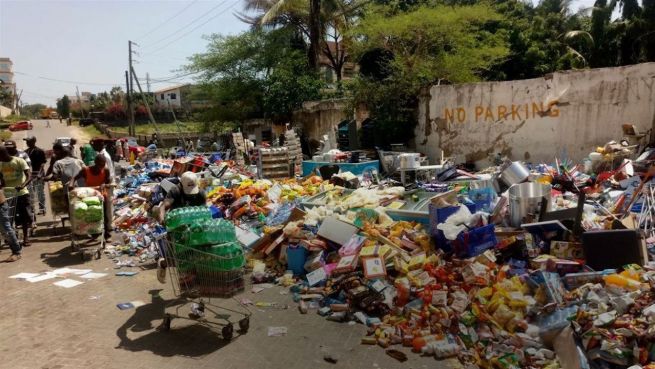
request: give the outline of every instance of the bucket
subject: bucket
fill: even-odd
[[[551,185],[529,182],[514,185],[509,188],[509,200],[510,222],[511,226],[518,227],[525,223],[530,223],[536,221],[541,209],[541,204],[544,198],[548,203],[548,208],[550,207],[551,195]]]
[[[503,170],[500,177],[503,182],[510,186],[526,181],[529,177],[530,173],[528,169],[519,161],[513,162]]]

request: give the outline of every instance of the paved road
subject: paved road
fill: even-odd
[[[33,130],[20,131],[14,132],[12,136],[20,148],[26,148],[23,138],[33,135],[37,138],[37,145],[45,150],[51,149],[55,139],[59,137],[75,137],[78,141],[77,148],[81,147],[81,145],[86,144],[90,138],[77,126],[68,126],[64,123],[59,123],[59,119],[49,119],[50,127],[47,127],[47,120],[32,120],[33,126]]]
[[[367,330],[361,324],[351,325],[327,321],[312,311],[304,316],[297,311],[290,295],[282,287],[273,287],[256,294],[250,292],[250,285],[237,299],[288,304],[291,308],[284,310],[253,307],[249,333],[228,342],[221,340],[220,335],[204,326],[174,319],[171,332],[159,332],[155,329],[160,323],[164,313],[164,305],[176,302],[170,284],[159,284],[154,270],[127,268],[139,273],[132,277],[115,276],[114,262],[104,258],[83,263],[78,256],[70,253],[68,231],[60,228],[56,231],[45,226],[49,218],[39,216],[40,227],[31,247],[25,249],[19,262],[0,265],[0,369],[80,369],[84,368],[149,369],[211,368],[234,369],[307,369],[336,368],[409,369],[462,367],[451,361],[440,361],[410,353],[406,348],[398,348],[408,354],[408,361],[401,364],[385,354],[384,349],[377,346],[363,346],[359,341]],[[68,277],[85,283],[72,288],[59,287],[52,284],[67,277],[59,277],[33,283],[8,278],[20,272],[36,273],[54,270],[61,267],[85,268],[108,274],[102,278],[87,280],[74,275]],[[54,121],[47,129],[44,121],[35,121],[35,130],[26,134],[34,134],[43,147],[59,135],[74,136],[77,130]],[[268,337],[268,328],[272,326],[283,326],[289,328],[286,337]],[[135,309],[119,310],[115,304],[141,299],[146,304]],[[337,365],[325,362],[323,350],[327,350],[338,359]],[[236,309],[236,301],[228,299],[213,302]],[[0,252],[0,259],[6,258],[10,253],[5,247]],[[178,312],[183,316],[190,311],[187,306]],[[15,139],[25,138],[25,132],[18,132]]]

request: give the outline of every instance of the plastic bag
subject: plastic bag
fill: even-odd
[[[89,196],[91,197],[86,197],[82,199],[83,202],[88,205],[101,205],[102,203],[99,197],[95,196]]]

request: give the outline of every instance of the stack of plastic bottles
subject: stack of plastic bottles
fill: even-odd
[[[198,206],[196,207],[187,207],[175,209],[172,210],[166,214],[166,226],[169,231],[174,231],[179,228],[196,224],[200,221],[205,220],[210,220],[212,217],[211,212],[207,206]]]

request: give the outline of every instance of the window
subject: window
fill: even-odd
[[[169,96],[171,100],[175,100],[176,98],[176,93],[170,93]]]
[[[160,95],[160,99],[163,100],[165,99],[165,97],[163,93],[161,94]]]

